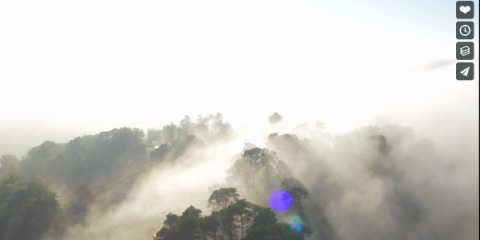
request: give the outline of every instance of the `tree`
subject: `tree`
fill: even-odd
[[[293,163],[302,160],[313,161],[311,152],[307,140],[300,140],[297,135],[291,134],[286,134],[280,135],[277,133],[273,133],[269,135],[267,144],[265,145],[270,149],[276,151],[281,158],[289,161],[289,163]]]
[[[65,145],[64,154],[66,155],[68,163],[64,164],[69,166],[64,170],[65,182],[69,185],[67,186],[73,187],[86,180],[92,178],[93,169],[89,169],[89,167],[93,168],[93,155],[94,147],[93,149],[94,141],[99,137],[93,136],[85,136],[81,137],[78,137],[72,140]]]
[[[170,229],[174,229],[176,221],[178,220],[178,215],[170,213],[166,216],[166,220],[164,222],[164,226]]]
[[[17,174],[18,170],[19,161],[15,156],[6,154],[0,157],[0,180],[5,178],[11,175]]]
[[[180,121],[179,130],[179,134],[181,137],[186,136],[192,134],[192,129],[194,128],[194,124],[189,116],[187,115]]]
[[[35,240],[41,238],[44,233],[48,230],[54,220],[60,213],[61,209],[55,192],[42,180],[37,178],[30,181],[25,181],[17,176],[12,176],[0,182],[0,189],[1,197],[4,201],[1,202],[0,211],[0,238],[6,240]]]
[[[306,189],[299,187],[293,187],[286,191],[290,194],[290,195],[292,199],[292,202],[300,202],[300,201],[308,196],[308,192]]]
[[[391,148],[388,144],[386,137],[382,135],[371,135],[369,139],[373,144],[376,150],[380,153],[384,154],[388,154],[391,149]]]
[[[153,240],[173,240],[177,239],[178,232],[175,227],[176,223],[178,219],[178,215],[170,213],[166,215],[166,220],[162,223],[164,223],[164,226],[157,232],[156,237],[153,238]]]
[[[185,210],[182,215],[178,218],[177,223],[177,227],[179,234],[179,240],[194,240],[199,239],[201,238],[200,231],[200,222],[201,210],[196,208],[192,206],[191,206]]]
[[[25,159],[20,162],[19,175],[32,179],[38,176],[43,177],[47,177],[46,170],[47,170],[46,163],[56,156],[56,155],[62,151],[62,146],[54,142],[50,141],[46,141],[40,145],[29,150]]]
[[[233,188],[220,188],[222,189],[215,190],[210,196],[208,200],[208,207],[209,207],[215,210],[219,210],[227,208],[228,204],[229,204],[237,200],[238,200],[239,194],[237,193],[237,189]]]
[[[277,220],[275,213],[269,208],[265,208],[261,207],[258,210],[257,215],[254,217],[253,222],[251,227],[254,227],[264,225],[274,224],[278,221]]]
[[[234,203],[229,206],[236,219],[235,219],[239,226],[240,230],[240,239],[242,239],[246,230],[250,227],[252,223],[256,213],[256,211],[258,207],[251,203],[246,201],[245,199],[241,199],[243,200],[238,200]]]
[[[44,173],[43,177],[50,183],[60,182],[64,181],[70,177],[69,175],[73,170],[73,166],[72,164],[63,151],[58,153],[57,153],[53,156],[45,161],[43,166],[45,170],[43,171]]]
[[[294,178],[286,178],[281,184],[281,188],[286,190],[289,193],[292,200],[292,204],[289,210],[290,213],[293,212],[301,217],[304,221],[308,223],[308,219],[307,215],[304,210],[303,206],[301,202],[304,199],[308,196],[308,191],[302,183],[298,180]]]
[[[274,224],[264,225],[260,225],[253,227],[248,230],[247,234],[243,240],[260,240],[258,239],[267,240],[303,240],[308,237],[312,234],[312,230],[308,227],[303,228],[301,231],[297,232],[293,231],[288,224],[284,223],[276,223]]]
[[[181,216],[176,215],[171,213],[168,214],[163,226],[161,230],[157,232],[157,233],[153,240],[192,240],[201,239],[201,218],[201,210],[191,206],[183,212]]]
[[[179,216],[169,213],[161,230],[157,232],[156,236],[152,240],[215,240],[219,239],[226,240],[303,240],[312,234],[310,227],[302,225],[303,229],[297,228],[293,229],[287,223],[278,223],[274,212],[269,208],[264,208],[249,202],[244,199],[238,200],[238,195],[235,188],[223,188],[213,192],[209,200],[209,206],[220,209],[220,211],[213,211],[211,215],[201,217],[201,210],[197,209],[192,206],[188,208]]]
[[[150,153],[150,158],[155,161],[161,161],[165,159],[167,155],[170,148],[168,145],[169,144],[163,144],[159,146],[154,150]]]
[[[222,209],[219,213],[219,217],[221,225],[220,228],[221,228],[222,236],[226,237],[230,240],[234,240],[236,236],[237,226],[235,223],[235,212],[233,208],[229,207]]]
[[[294,178],[290,177],[283,180],[281,184],[281,188],[286,190],[290,195],[291,196],[293,201],[295,202],[295,201],[299,202],[300,201],[308,196],[308,191],[302,183],[298,180]]]
[[[146,147],[144,143],[144,132],[137,128],[131,128],[123,127],[123,128],[111,130],[112,134],[111,142],[112,150],[114,157],[119,157],[117,156],[125,154],[134,155],[142,155],[146,153]]]
[[[71,224],[84,223],[85,219],[91,208],[95,200],[95,198],[90,188],[87,184],[81,184],[75,188],[70,196],[69,195],[67,206],[64,214],[67,221],[71,223]]]
[[[145,142],[146,142],[146,146],[149,147],[153,146],[158,137],[158,131],[156,129],[152,128],[148,128],[146,133],[146,137]]]
[[[206,141],[222,139],[222,137],[228,137],[232,131],[232,128],[230,124],[226,122],[223,122],[223,116],[221,113],[217,113],[215,116],[211,114],[207,117],[203,117],[201,114],[196,120],[192,129],[192,133],[197,135],[206,140]]]
[[[193,135],[187,135],[189,136],[182,137],[177,139],[173,142],[168,154],[171,159],[176,159],[181,156],[185,154],[190,149],[196,147],[200,147],[204,146],[204,145],[203,141],[197,138]]]
[[[229,134],[232,130],[232,128],[230,124],[228,123],[224,123],[223,120],[223,116],[221,113],[217,113],[213,119],[212,127],[211,127],[214,133],[218,135]]]
[[[261,211],[266,211],[261,207],[249,202],[244,199],[241,199],[229,204],[226,208],[222,209],[218,214],[220,222],[220,228],[223,236],[229,239],[237,239],[237,234],[240,233],[239,239],[243,239],[247,230],[254,224],[256,219]],[[274,213],[270,211],[273,215],[273,217],[276,221]]]
[[[257,211],[257,213],[253,220],[251,227],[247,230],[247,234],[243,240],[256,240],[260,239],[273,240],[303,240],[308,237],[312,234],[312,230],[308,226],[304,226],[302,230],[298,232],[293,231],[288,224],[284,223],[278,223],[274,212],[269,208],[264,208],[260,207]]]
[[[202,232],[203,236],[203,240],[206,240],[211,238],[215,240],[217,240],[217,233],[220,227],[219,212],[212,212],[211,215],[204,217],[200,218],[200,228]]]
[[[179,138],[179,131],[178,127],[174,124],[170,124],[164,126],[161,132],[161,138],[160,142],[163,143],[172,144],[175,140]]]
[[[240,192],[252,196],[256,196],[260,199],[264,199],[270,192],[277,187],[281,180],[290,175],[289,174],[284,167],[282,162],[275,153],[267,149],[255,148],[246,150],[242,155],[228,171],[231,175],[229,177],[239,188]]]

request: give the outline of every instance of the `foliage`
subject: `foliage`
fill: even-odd
[[[64,217],[66,221],[73,225],[79,223],[85,223],[86,216],[89,212],[91,207],[95,200],[95,198],[90,187],[86,184],[81,184],[75,188],[69,197],[67,205],[65,210]]]
[[[181,120],[178,126],[172,123],[165,126],[160,130],[157,130],[152,128],[147,130],[147,136],[146,143],[148,147],[160,146],[161,145],[166,144],[171,146],[177,139],[185,138],[189,135],[195,136],[205,142],[212,142],[223,139],[230,136],[232,133],[232,128],[230,124],[223,121],[223,115],[219,113],[215,115],[210,115],[206,117],[201,115],[194,121],[188,116]]]
[[[200,224],[199,224],[202,235],[203,240],[210,239],[216,239],[217,237],[217,231],[218,233],[220,227],[220,223],[219,212],[212,212],[211,215],[202,217],[200,219]]]
[[[156,164],[164,160],[174,162],[193,148],[204,146],[204,142],[218,141],[231,135],[231,125],[223,121],[221,113],[206,117],[200,116],[194,120],[187,116],[181,120],[179,125],[171,124],[165,125],[162,130],[148,129],[146,134],[138,128],[122,127],[92,135],[77,137],[64,144],[47,141],[29,150],[25,157],[20,160],[11,155],[1,155],[0,160],[0,239],[37,239],[42,235],[49,234],[49,238],[61,238],[66,228],[79,224],[86,224],[94,203],[99,211],[106,211],[122,201],[139,178]],[[208,217],[204,217],[192,207],[176,218],[172,214],[163,231],[171,232],[173,239],[184,239],[199,238],[203,235],[214,236],[220,227],[220,213],[213,214]],[[61,204],[54,189],[63,195]],[[197,229],[191,233],[187,229]]]
[[[242,240],[260,240],[258,239],[267,240],[303,240],[308,237],[312,234],[312,230],[308,227],[303,228],[300,232],[296,232],[292,230],[288,224],[284,223],[274,223],[276,224],[262,225],[256,226],[249,229],[246,236]]]
[[[159,146],[156,149],[151,152],[150,153],[150,158],[155,161],[161,161],[165,159],[170,149],[169,145],[167,144],[163,144]]]
[[[388,145],[387,140],[384,135],[374,135],[369,138],[373,143],[377,151],[383,154],[387,154],[390,150],[392,148]]]
[[[262,199],[273,190],[278,187],[281,181],[286,177],[290,176],[290,172],[282,160],[278,157],[276,153],[267,149],[261,149],[256,147],[246,150],[228,171],[230,175],[227,180],[234,186],[239,189],[239,193],[251,196],[257,196]]]
[[[216,239],[232,240],[236,239],[249,240],[261,240],[265,239],[280,240],[303,240],[312,234],[312,230],[306,225],[300,232],[293,231],[288,224],[282,223],[277,223],[277,219],[274,212],[269,208],[265,208],[249,202],[244,199],[238,199],[238,195],[236,189],[232,188],[222,188],[213,192],[209,199],[209,205],[220,211],[213,211],[209,216],[201,216],[201,211],[191,206],[184,211],[181,216],[170,213],[166,216],[163,226],[157,233],[153,240],[171,240],[184,239],[193,240],[198,239],[203,240]]]
[[[222,189],[215,190],[211,195],[208,200],[208,206],[215,210],[221,210],[227,208],[228,204],[229,204],[237,200],[239,196],[236,189],[234,188],[220,188]]]
[[[0,180],[1,180],[11,175],[16,174],[18,173],[18,169],[19,161],[15,156],[6,154],[0,157]]]
[[[156,240],[190,240],[201,239],[201,231],[200,229],[202,221],[200,217],[202,211],[191,206],[183,212],[181,216],[169,213],[164,223],[164,227],[159,231],[153,239]]]
[[[24,180],[15,174],[3,180],[0,184],[0,197],[1,201],[0,212],[0,238],[7,240],[36,240],[46,233],[56,217],[61,213],[60,203],[58,202],[56,193],[41,179],[37,178],[29,181]]]
[[[292,200],[292,204],[290,208],[288,209],[287,214],[291,216],[298,215],[304,222],[309,223],[308,217],[301,202],[301,201],[307,197],[308,197],[308,191],[302,183],[298,180],[294,178],[286,178],[281,184],[281,188],[285,189],[290,195]]]

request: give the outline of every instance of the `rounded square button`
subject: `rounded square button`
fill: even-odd
[[[456,56],[457,60],[473,60],[474,56],[474,43],[472,42],[457,42],[456,47]]]
[[[456,13],[457,19],[473,19],[474,17],[474,2],[472,1],[457,1],[456,6]]]
[[[473,39],[474,35],[474,23],[472,22],[457,22],[456,25],[456,35],[457,39]]]
[[[473,80],[474,78],[474,64],[470,62],[460,62],[456,64],[456,76],[457,80]]]

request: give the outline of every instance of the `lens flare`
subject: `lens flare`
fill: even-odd
[[[289,226],[291,227],[293,231],[300,232],[303,228],[303,223],[300,217],[299,216],[295,216],[291,218],[288,221]]]
[[[290,194],[282,189],[280,189],[272,192],[269,199],[269,203],[272,209],[276,211],[286,211],[290,206],[292,202]]]

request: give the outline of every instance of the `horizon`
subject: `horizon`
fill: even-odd
[[[456,115],[468,115],[478,122],[478,103],[469,97],[478,95],[478,78],[470,82],[454,81],[454,38],[451,30],[455,24],[454,1],[416,1],[386,2],[377,0],[359,1],[245,1],[238,3],[179,1],[174,3],[160,2],[106,1],[62,2],[51,0],[42,4],[9,2],[0,3],[0,29],[5,35],[0,41],[0,78],[6,91],[0,96],[0,136],[9,136],[0,142],[0,151],[21,154],[26,152],[26,146],[14,147],[27,141],[31,146],[46,140],[64,142],[78,135],[91,134],[124,126],[146,129],[178,121],[186,115],[193,117],[220,112],[236,128],[261,126],[264,118],[277,111],[293,126],[307,122],[322,121],[331,133],[344,133],[365,125],[394,124],[417,128],[419,119],[433,119],[447,109],[440,108],[450,100],[441,97],[454,94],[462,104],[469,104],[461,113],[453,106]],[[427,111],[417,109],[419,105],[429,106]],[[450,116],[452,122],[464,120]],[[409,18],[401,17],[408,9]]]

